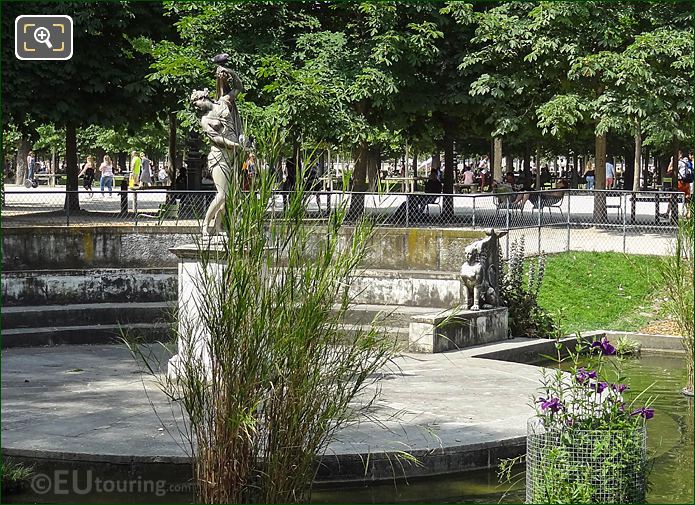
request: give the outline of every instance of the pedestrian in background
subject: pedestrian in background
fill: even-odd
[[[615,174],[616,174],[615,167],[610,161],[606,161],[605,168],[606,166],[606,189],[610,189],[614,186]]]
[[[593,162],[590,161],[586,163],[584,175],[586,182],[586,190],[593,190],[595,186],[595,172]]]
[[[152,163],[150,159],[146,157],[145,152],[140,152],[141,160],[141,168],[140,181],[143,187],[147,187],[152,185],[152,178],[151,167]]]
[[[86,161],[83,165],[78,177],[84,176],[84,181],[83,186],[85,190],[89,193],[89,198],[93,198],[92,186],[94,179],[96,168],[93,156],[89,155],[91,156],[87,156]]]
[[[36,164],[35,156],[33,151],[29,151],[27,158],[27,169],[28,173],[27,178],[28,179],[33,181],[35,168],[35,162]]]
[[[114,179],[113,165],[109,156],[105,155],[102,163],[99,168],[101,173],[100,183],[100,187],[102,198],[104,197],[104,187],[108,188],[109,194],[111,198]]]
[[[128,183],[129,188],[135,187],[139,184],[141,169],[141,159],[139,156],[137,151],[133,150],[131,153],[131,172],[129,184]]]

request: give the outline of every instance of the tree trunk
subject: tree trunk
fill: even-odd
[[[635,169],[635,151],[626,145],[625,150],[623,170],[623,189],[627,191],[633,190],[633,184]]]
[[[454,143],[453,138],[449,132],[446,132],[444,139],[444,169],[443,192],[446,196],[443,197],[442,206],[442,215],[450,219],[454,214],[454,204],[452,195],[454,191],[455,166],[454,153]]]
[[[177,174],[176,166],[177,134],[177,117],[175,112],[170,112],[168,115],[169,120],[168,145],[168,151],[169,167],[168,174],[170,181],[171,189],[175,189],[175,185]]]
[[[441,170],[441,159],[440,152],[436,151],[432,156],[431,169]]]
[[[493,178],[499,182],[503,180],[502,173],[502,140],[499,136],[493,139]]]
[[[536,190],[540,190],[542,189],[541,178],[541,160],[540,147],[536,147],[536,177],[535,188]]]
[[[531,171],[530,162],[530,151],[528,147],[527,146],[524,150],[523,157],[523,168],[524,178],[527,180],[531,179],[530,178]]]
[[[352,177],[353,177],[352,192],[350,202],[350,206],[346,218],[349,221],[354,221],[358,219],[362,216],[364,209],[364,193],[367,189],[367,172],[369,152],[369,146],[366,141],[362,141],[358,145],[355,151],[355,162]]]
[[[506,158],[506,171],[509,172],[513,172],[514,170],[513,161],[513,157],[511,154],[507,154]]]
[[[641,169],[642,147],[642,141],[641,130],[639,120],[636,123],[636,128],[634,136],[635,141],[635,145],[634,154],[635,155],[634,162],[633,184],[632,186],[633,191],[639,191],[641,188]],[[626,185],[627,187],[627,181],[625,181]]]
[[[596,136],[595,141],[595,188],[600,190],[606,188],[606,137],[605,134]],[[594,192],[594,218],[597,223],[605,223],[607,219],[606,196],[604,192]]]
[[[412,165],[413,177],[416,178],[418,177],[418,153],[416,149],[413,153],[413,160]]]
[[[15,171],[15,185],[23,185],[28,175],[27,157],[31,147],[28,137],[22,136],[20,140],[17,155],[17,159]]]
[[[76,211],[80,210],[79,204],[78,183],[78,165],[76,139],[76,127],[73,123],[66,125],[66,172],[67,176],[65,208],[71,211]]]
[[[368,185],[369,191],[374,192],[377,190],[377,186],[381,161],[381,153],[379,147],[369,146],[367,150],[367,169]],[[402,171],[405,172],[405,162],[402,163]]]

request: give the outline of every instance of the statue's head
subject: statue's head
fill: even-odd
[[[209,96],[209,91],[206,87],[204,90],[197,90],[193,91],[190,97],[190,101],[193,106],[198,110],[204,112],[211,110],[214,104],[213,103]]]
[[[476,262],[478,257],[476,249],[467,247],[465,251],[466,255],[466,261],[468,264],[472,264]]]

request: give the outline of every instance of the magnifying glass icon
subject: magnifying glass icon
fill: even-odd
[[[53,47],[50,41],[50,33],[48,29],[44,27],[38,27],[34,32],[34,38],[37,42],[42,44],[46,44],[49,49]]]

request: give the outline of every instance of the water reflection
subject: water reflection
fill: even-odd
[[[653,463],[647,499],[649,503],[693,503],[694,466],[693,461],[693,399],[682,396],[679,392],[685,383],[686,370],[683,358],[671,355],[647,354],[638,359],[623,359],[620,364],[625,376],[629,378],[631,389],[628,400],[648,388],[647,396],[657,396],[654,405],[657,414],[648,424],[648,439],[649,453]],[[494,471],[483,471],[408,482],[372,484],[362,487],[356,486],[330,490],[319,489],[314,492],[312,501],[316,503],[351,503],[422,502],[459,503],[523,503],[525,497],[522,467],[517,473],[520,477],[513,486],[499,484]]]

